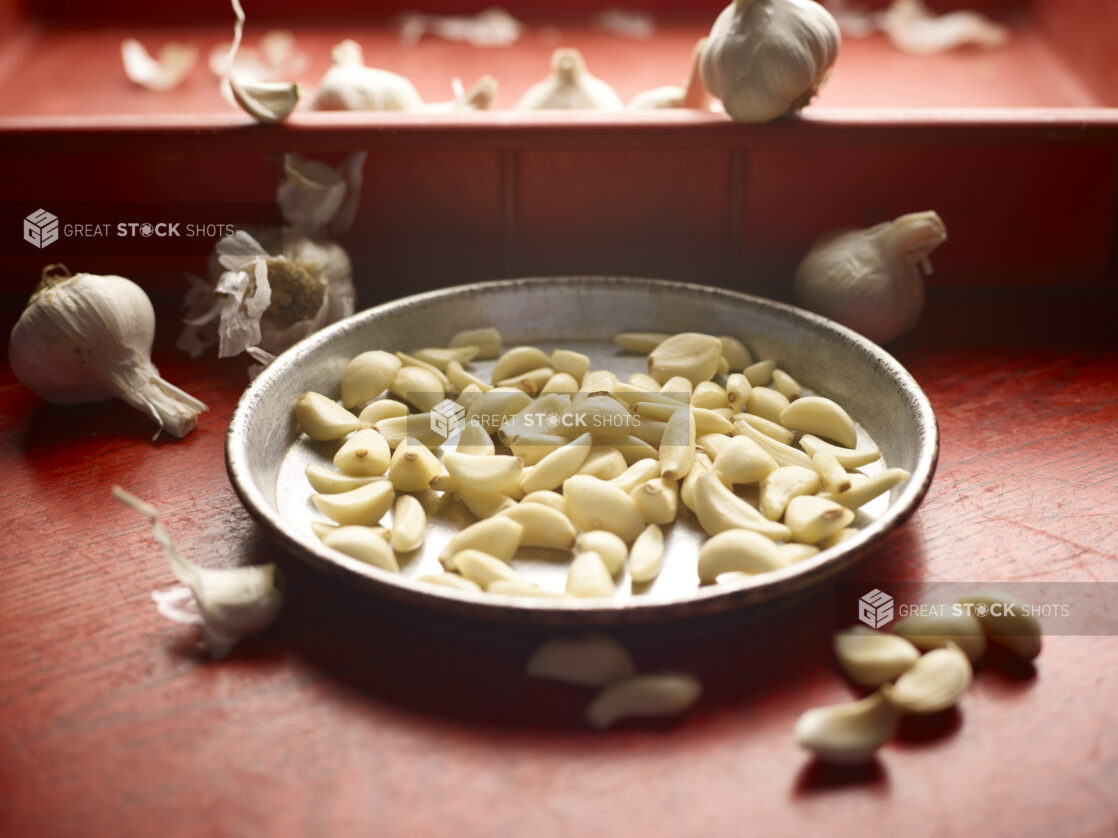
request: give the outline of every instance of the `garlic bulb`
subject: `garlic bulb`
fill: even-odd
[[[716,18],[700,62],[702,78],[710,92],[721,100],[728,115],[737,121],[753,123],[766,122],[797,111],[806,106],[816,93],[836,59],[841,39],[838,24],[825,8],[812,0],[736,0]]]
[[[704,85],[699,70],[700,61],[708,39],[702,38],[696,44],[693,50],[688,76],[683,86],[671,85],[647,90],[637,94],[630,102],[628,108],[634,110],[672,108],[709,109],[709,94]]]
[[[368,67],[364,64],[362,49],[354,40],[346,40],[333,48],[333,66],[327,71],[311,104],[314,110],[385,111],[415,111],[423,108],[423,101],[411,82],[403,76],[384,70]]]
[[[878,342],[885,342],[911,329],[918,320],[923,308],[924,292],[921,271],[931,273],[929,254],[947,238],[945,225],[933,210],[908,214],[864,230],[847,231],[826,235],[814,245],[798,267],[795,278],[796,297],[804,307],[833,319]]]
[[[224,569],[211,569],[200,567],[179,554],[154,508],[118,486],[114,486],[112,492],[119,501],[147,517],[152,523],[154,536],[162,547],[176,576],[187,587],[153,592],[153,598],[161,614],[177,622],[200,626],[206,644],[215,660],[225,657],[232,646],[243,636],[261,631],[274,621],[282,605],[282,593],[277,586],[278,572],[274,564],[250,565]]]
[[[587,69],[581,53],[576,49],[562,48],[554,51],[552,57],[552,75],[529,88],[516,106],[516,110],[551,109],[584,109],[619,110],[623,108],[623,103],[609,84],[591,75]]]
[[[159,428],[179,438],[195,428],[198,413],[207,409],[205,404],[162,379],[149,358],[155,331],[155,314],[149,298],[139,286],[124,277],[81,273],[73,275],[62,265],[52,265],[43,270],[42,280],[12,331],[9,349],[9,362],[18,380],[48,401],[59,404],[81,404],[117,397],[152,417]]]

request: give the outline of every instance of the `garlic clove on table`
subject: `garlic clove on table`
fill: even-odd
[[[640,92],[628,104],[629,110],[640,110],[674,108],[709,110],[710,96],[703,82],[699,69],[700,61],[708,39],[703,37],[696,44],[693,50],[687,79],[682,86],[669,85]]]
[[[155,330],[155,313],[145,292],[132,281],[116,275],[72,274],[61,264],[45,267],[41,281],[11,333],[8,360],[17,378],[44,399],[57,404],[79,404],[117,397],[152,417],[161,429],[180,438],[195,428],[198,414],[207,409],[206,405],[163,379],[149,358]]]
[[[909,330],[916,324],[923,309],[924,291],[921,271],[931,273],[929,254],[947,238],[945,224],[933,210],[908,214],[864,230],[844,231],[828,235],[816,242],[799,265],[795,277],[796,296],[802,306],[835,320],[881,344]]]

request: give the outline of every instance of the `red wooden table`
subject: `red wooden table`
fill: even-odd
[[[457,626],[425,623],[342,589],[278,554],[260,535],[230,489],[222,461],[225,426],[246,379],[242,362],[188,361],[170,347],[174,329],[163,328],[155,359],[167,378],[212,406],[189,438],[151,444],[149,422],[119,402],[69,409],[46,405],[0,370],[0,563],[0,833],[8,835],[645,835],[1113,835],[1118,827],[1118,637],[1049,636],[1033,674],[1003,664],[983,666],[957,712],[923,725],[907,725],[869,769],[821,769],[791,741],[792,726],[803,709],[852,696],[830,659],[833,600],[829,590],[771,616],[697,628],[678,627],[624,637],[642,668],[683,668],[698,672],[707,690],[700,704],[683,719],[592,733],[581,720],[588,692],[524,678],[521,668],[535,638],[486,635]],[[939,417],[943,447],[933,488],[917,512],[847,579],[1118,581],[1118,347],[1112,334],[1118,294],[1110,288],[995,290],[938,289],[917,332],[891,348],[927,391]],[[155,612],[149,593],[174,581],[145,521],[110,498],[109,486],[120,483],[158,507],[183,553],[208,566],[278,560],[288,577],[287,607],[271,630],[238,646],[228,660],[213,664],[197,651],[195,631],[167,622]],[[6,296],[0,322],[6,335],[23,300]]]

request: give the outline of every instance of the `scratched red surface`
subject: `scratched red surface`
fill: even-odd
[[[225,479],[222,447],[226,421],[246,379],[241,361],[185,360],[168,345],[174,330],[164,327],[155,358],[168,378],[211,404],[195,433],[181,441],[150,442],[149,422],[119,403],[73,408],[49,407],[0,370],[0,521],[0,831],[8,835],[497,835],[805,835],[1113,835],[1118,825],[1118,637],[1049,637],[1033,675],[1002,665],[985,665],[957,712],[924,726],[908,726],[869,770],[824,770],[791,743],[791,728],[802,710],[852,696],[830,660],[831,592],[766,618],[705,627],[670,626],[625,637],[642,668],[691,668],[704,680],[706,695],[688,716],[670,723],[630,724],[600,735],[582,725],[587,691],[525,679],[521,668],[534,638],[426,623],[336,587],[276,553],[259,535]],[[1113,289],[979,289],[937,288],[920,329],[891,348],[927,391],[939,417],[943,447],[933,487],[916,514],[849,576],[858,579],[1118,581],[1118,354],[1111,323],[1118,297]],[[278,624],[215,665],[199,655],[193,630],[166,622],[154,609],[149,592],[174,582],[147,524],[108,496],[118,482],[161,508],[182,552],[209,566],[279,560],[288,577],[288,601]],[[0,324],[6,334],[23,299],[7,295]]]

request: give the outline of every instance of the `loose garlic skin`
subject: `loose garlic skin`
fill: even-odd
[[[884,343],[910,330],[918,321],[924,305],[924,290],[921,272],[931,273],[929,254],[947,238],[945,225],[933,210],[908,214],[864,230],[842,231],[825,236],[814,244],[797,269],[795,277],[795,292],[800,305],[835,320],[879,343]]]
[[[837,58],[841,37],[837,22],[822,5],[811,0],[735,0],[716,18],[700,61],[700,72],[707,89],[722,102],[726,113],[736,121],[751,123],[767,122],[802,109],[814,96]]]
[[[552,75],[529,88],[516,106],[516,110],[567,109],[621,110],[625,107],[617,94],[608,83],[591,75],[587,69],[581,53],[574,49],[556,49],[552,56]]]

